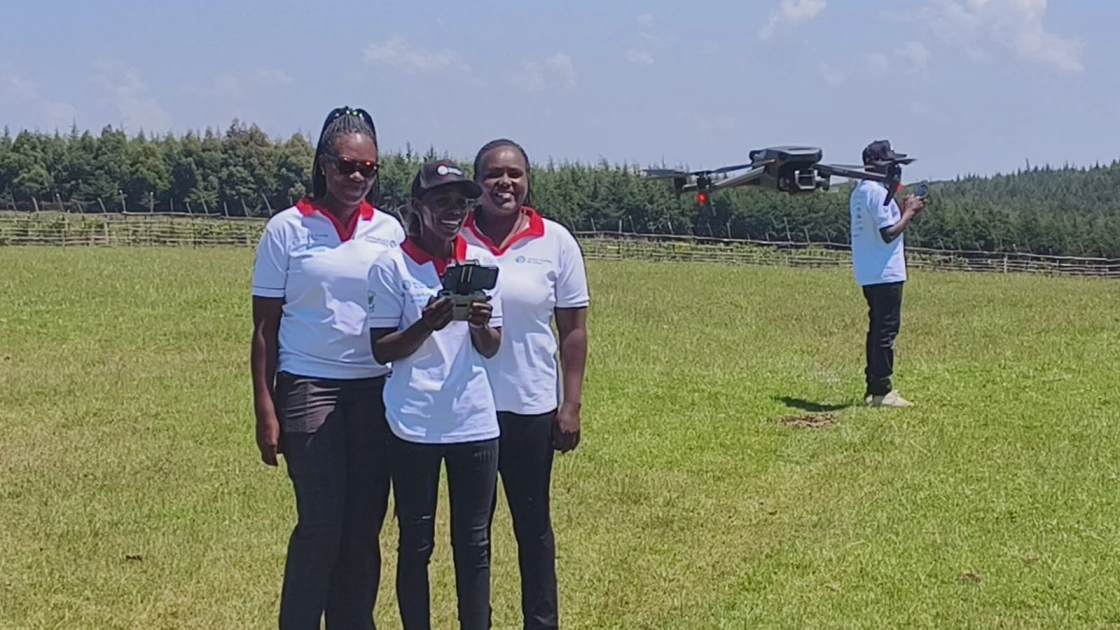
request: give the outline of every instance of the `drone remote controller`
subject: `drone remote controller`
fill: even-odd
[[[486,291],[496,288],[499,269],[495,266],[482,265],[476,261],[466,261],[449,267],[442,277],[442,289],[439,293],[439,297],[447,297],[451,299],[453,304],[453,321],[466,321],[468,317],[471,303],[486,300]]]

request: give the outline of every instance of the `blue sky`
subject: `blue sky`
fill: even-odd
[[[433,145],[467,159],[487,140],[503,135],[519,141],[534,159],[607,160],[709,167],[741,161],[751,149],[775,144],[808,144],[823,147],[827,161],[855,162],[865,143],[884,136],[920,160],[907,170],[907,179],[1014,170],[1026,163],[1087,164],[1120,158],[1120,72],[1119,1],[1103,0],[729,0],[716,2],[567,0],[315,3],[290,0],[226,0],[204,4],[146,0],[8,2],[0,46],[0,122],[19,128],[124,126],[131,132],[223,128],[235,117],[258,123],[273,136],[317,129],[329,108],[342,104],[363,105],[375,115],[383,148]]]

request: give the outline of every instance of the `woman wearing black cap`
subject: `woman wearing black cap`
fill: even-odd
[[[441,463],[447,465],[453,554],[456,578],[460,627],[466,630],[490,628],[490,519],[497,478],[499,424],[484,359],[495,356],[501,343],[501,299],[498,285],[470,304],[464,320],[455,319],[452,299],[438,296],[447,267],[468,260],[496,268],[496,260],[484,249],[468,244],[459,233],[481,189],[451,161],[436,161],[423,164],[413,182],[405,239],[399,249],[386,251],[374,262],[369,275],[369,325],[373,356],[379,361],[394,366],[383,393],[390,430],[389,463],[400,533],[397,584],[398,599],[404,630],[417,630],[430,628],[429,560],[434,546],[434,530]]]

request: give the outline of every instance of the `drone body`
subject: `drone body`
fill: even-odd
[[[883,182],[889,190],[883,205],[889,204],[899,187],[901,179],[901,165],[913,163],[912,157],[860,166],[822,164],[823,152],[820,148],[799,146],[776,146],[749,152],[750,163],[723,167],[716,169],[690,172],[668,169],[646,169],[646,176],[657,179],[672,179],[675,193],[696,192],[698,201],[705,206],[709,202],[710,192],[744,186],[756,186],[790,194],[829,190],[832,176]],[[711,176],[744,170],[742,174],[720,179]]]

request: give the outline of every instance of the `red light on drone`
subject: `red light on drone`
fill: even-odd
[[[702,204],[706,204],[708,200],[708,195],[704,192],[699,192],[696,197],[697,203]]]

